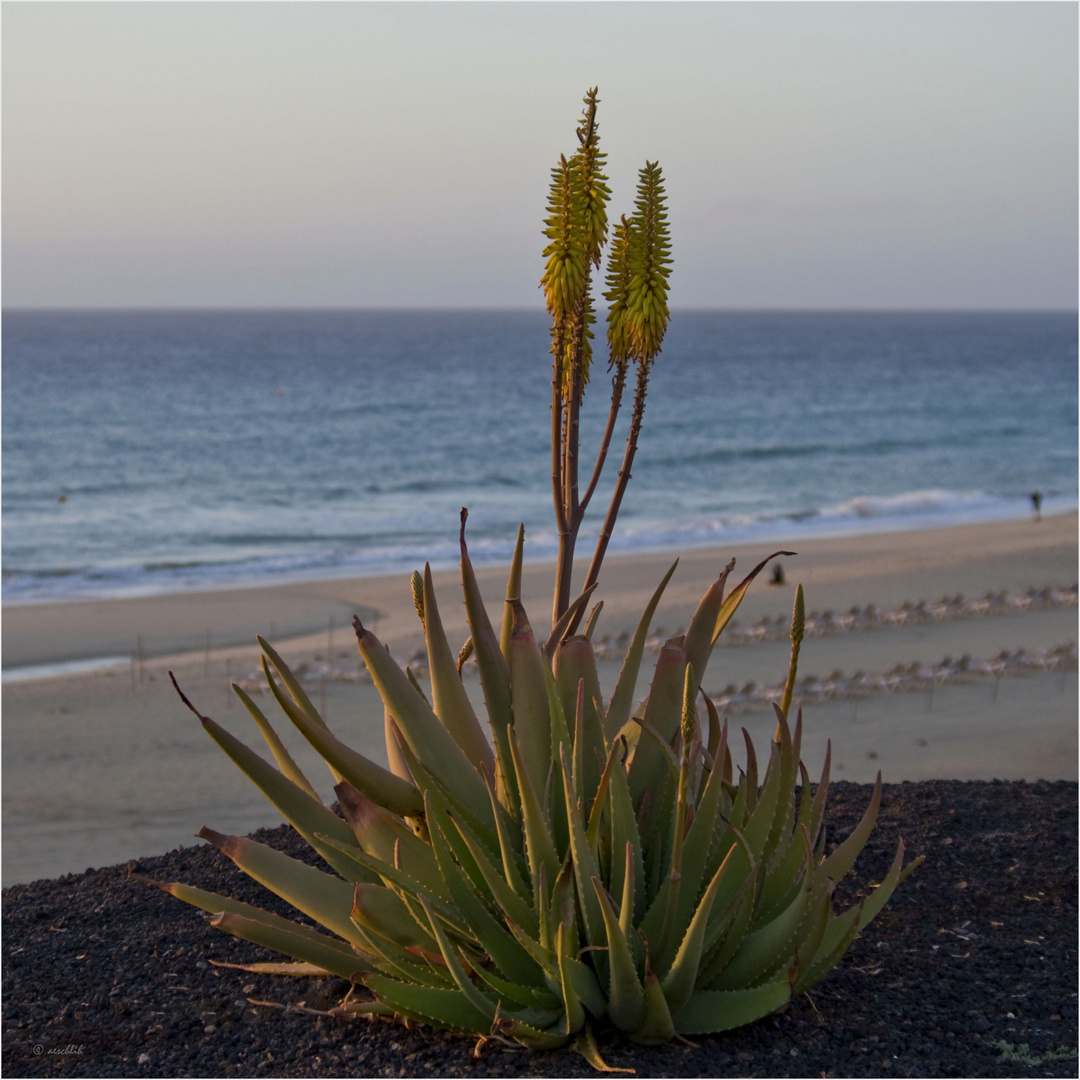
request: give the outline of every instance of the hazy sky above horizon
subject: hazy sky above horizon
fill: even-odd
[[[550,166],[571,152],[584,89],[599,85],[602,147],[609,153],[613,216],[630,211],[637,169],[647,159],[660,161],[666,177],[675,260],[672,307],[979,308],[1075,307],[1077,300],[1077,5],[1070,3],[435,3],[4,3],[2,10],[3,306],[404,306],[541,307],[542,221]]]

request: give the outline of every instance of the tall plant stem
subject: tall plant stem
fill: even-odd
[[[553,604],[553,627],[569,606],[574,553],[580,524],[578,509],[578,481],[579,417],[581,390],[580,366],[574,362],[571,367],[569,388],[563,402],[564,416],[562,422],[562,494],[562,523],[560,527],[558,558],[556,572],[556,588]]]
[[[616,372],[612,381],[612,394],[607,423],[591,477],[585,492],[580,501],[579,513],[583,517],[597,485],[603,470],[621,405],[626,379],[626,361],[616,363]]]
[[[556,452],[560,454],[559,487],[553,487],[559,536],[559,542],[553,603],[553,627],[569,607],[576,540],[584,511],[579,502],[579,464],[580,408],[584,389],[583,364],[591,272],[587,267],[581,295],[571,315],[569,330],[563,329],[557,334],[553,375],[553,471]],[[562,413],[556,435],[555,395],[559,397]],[[564,359],[570,357],[567,385],[563,391]]]
[[[563,494],[563,430],[564,426],[562,382],[561,349],[557,347],[553,364],[551,417],[552,423],[551,443],[552,459],[552,479],[553,499],[559,539],[559,546],[553,609],[553,626],[560,616],[560,586],[564,576],[568,578],[569,574],[564,570],[567,548],[570,552],[571,565],[574,544],[570,529],[570,523],[566,513]]]
[[[614,527],[625,491],[629,482],[644,410],[650,366],[650,362],[639,362],[638,374],[630,429],[622,465],[618,475],[618,479],[593,556],[583,589],[587,589],[598,580],[600,570]],[[576,630],[576,623],[569,628],[570,634]]]
[[[563,488],[564,501],[556,500],[556,509],[560,535],[559,557],[557,562],[556,587],[553,609],[553,624],[561,618],[569,604],[573,560],[578,532],[603,470],[620,410],[625,386],[627,363],[623,361],[618,363],[612,381],[611,399],[607,422],[590,479],[584,494],[577,500],[574,482]],[[579,426],[575,415],[567,425],[568,437],[577,445]],[[579,457],[575,457],[575,477]],[[553,423],[553,448],[556,429]],[[565,467],[560,474],[567,475]],[[555,473],[553,468],[553,485],[555,482]],[[553,400],[553,416],[555,407]]]

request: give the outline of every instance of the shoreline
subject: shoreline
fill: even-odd
[[[608,559],[671,556],[684,553],[817,542],[842,541],[885,534],[935,532],[967,527],[987,527],[1033,520],[1026,507],[1000,516],[929,520],[918,516],[893,518],[870,516],[861,520],[861,526],[838,521],[825,528],[799,531],[818,517],[780,516],[770,520],[774,526],[786,522],[788,527],[745,535],[737,525],[726,540],[691,538],[608,548]],[[411,573],[415,566],[400,562],[373,563],[370,567],[341,567],[338,571],[313,569],[219,580],[208,579],[159,588],[131,586],[119,588],[115,594],[78,593],[70,596],[12,597],[0,600],[4,610],[51,605],[163,599],[172,596],[243,592],[257,589],[385,578]],[[507,557],[490,559],[474,549],[471,553],[476,570],[508,566],[512,543],[508,538],[501,543]],[[1044,503],[1041,521],[1080,514],[1076,498],[1060,497],[1065,505],[1048,509]],[[554,548],[544,555],[530,558],[528,551],[531,541],[527,532],[524,566],[555,566]],[[455,541],[453,559],[434,557],[430,559],[434,571],[445,572],[459,565]],[[591,551],[596,537],[583,533],[578,546],[583,551]]]
[[[681,567],[664,597],[668,607],[675,593],[696,599],[732,554],[737,558],[736,579],[777,546],[798,549],[798,558],[784,560],[786,578],[804,583],[808,604],[835,609],[863,603],[890,604],[981,590],[1070,585],[1076,581],[1077,513],[1069,512],[1042,518],[931,528],[742,542],[729,546],[614,554],[606,559],[598,593],[605,602],[605,617],[627,618],[630,588],[640,612],[654,586],[677,555]],[[412,606],[405,570],[383,574],[284,582],[133,597],[84,599],[6,605],[2,607],[3,671],[13,674],[19,669],[115,659],[120,663],[213,652],[253,645],[256,632],[279,642],[305,639],[347,628],[354,614],[371,623],[388,644],[409,633],[400,616]],[[539,627],[549,607],[544,585],[551,580],[553,562],[525,560],[522,599]],[[481,586],[495,612],[504,590],[506,564],[476,566]],[[748,595],[742,610],[750,615],[772,610],[761,596],[771,594],[762,577]],[[459,581],[457,568],[434,570],[435,580],[444,590]],[[585,568],[578,562],[575,576],[580,581]],[[42,677],[62,677],[59,669]]]

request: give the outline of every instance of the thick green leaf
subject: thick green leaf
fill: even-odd
[[[620,1030],[628,1033],[636,1031],[645,1020],[646,1008],[645,992],[636,970],[633,957],[627,939],[619,925],[618,916],[605,889],[597,878],[593,877],[591,883],[598,899],[607,937],[609,967],[608,1014],[613,1024]]]
[[[743,829],[743,834],[753,854],[755,860],[761,859],[766,852],[768,839],[781,794],[782,772],[780,757],[780,748],[774,743],[770,743],[771,755],[764,782],[760,791],[758,800]]]
[[[676,1033],[669,1007],[657,976],[646,966],[643,982],[645,1001],[645,1015],[642,1024],[633,1032],[629,1033],[631,1040],[642,1045],[661,1045],[671,1040]]]
[[[587,640],[592,641],[598,621],[604,605],[602,600],[594,605],[589,615],[584,628],[582,634]]]
[[[500,637],[500,649],[509,664],[509,643],[515,618],[512,600],[521,600],[521,582],[523,559],[524,525],[520,524],[517,535],[506,590]]]
[[[270,644],[262,637],[257,635],[256,639],[263,652],[278,672],[296,705],[309,717],[317,723],[323,723],[322,719],[307,695],[299,681]]]
[[[691,620],[686,633],[684,647],[688,661],[696,672],[699,686],[703,680],[714,642],[713,636],[717,620],[723,601],[725,587],[729,575],[734,568],[735,562],[733,558],[703,596]]]
[[[425,843],[399,818],[374,803],[346,782],[334,787],[341,809],[362,849],[386,862],[395,864],[430,890],[445,899],[450,898],[430,845]]]
[[[576,991],[573,980],[569,972],[565,947],[566,927],[560,923],[556,939],[556,953],[559,963],[560,982],[566,1017],[566,1031],[575,1032],[582,1028],[586,1019],[584,1006]]]
[[[721,906],[719,901],[715,902],[706,932],[703,958],[700,965],[696,986],[700,988],[708,987],[714,977],[724,970],[743,942],[752,915],[760,877],[760,867],[755,867],[752,873],[745,875],[729,900]],[[725,876],[725,884],[735,878],[738,873]]]
[[[500,874],[499,870],[489,858],[476,837],[461,823],[451,817],[455,832],[446,829],[443,834],[460,861],[464,862],[459,845],[464,845],[469,859],[482,876],[485,889],[481,891],[488,894],[507,919],[523,927],[529,934],[536,936],[539,932],[538,914],[525,898],[513,890]]]
[[[611,819],[611,836],[612,866],[609,880],[614,884],[624,882],[628,847],[634,852],[642,852],[642,843],[630,793],[627,777],[622,764],[616,761],[610,774],[609,789],[609,800]],[[646,910],[646,889],[644,859],[636,858],[632,864],[634,888],[631,907],[634,915],[640,917]],[[625,899],[620,895],[620,905],[625,904]]]
[[[562,1014],[562,999],[545,986],[528,985],[512,982],[502,977],[490,966],[482,964],[473,966],[473,973],[488,986],[498,998],[527,1009],[552,1011],[557,1014]]]
[[[495,774],[494,756],[474,711],[457,670],[456,659],[449,646],[440,616],[429,564],[425,564],[423,583],[425,639],[427,650],[434,711],[475,768],[494,778]]]
[[[834,917],[832,903],[834,887],[832,882],[826,882],[824,887],[815,890],[811,906],[807,915],[808,929],[796,948],[793,967],[794,975],[792,979],[793,993],[799,993],[798,980],[804,973],[808,973],[819,950],[829,926]]]
[[[520,801],[514,784],[513,771],[507,739],[507,732],[513,722],[508,662],[495,635],[478,585],[465,540],[467,512],[463,509],[461,514],[460,545],[463,589],[467,620],[470,628],[489,721],[495,745],[497,794],[500,802],[516,820],[520,815]],[[519,529],[519,547],[523,535]]]
[[[519,1020],[508,1020],[498,1025],[500,1033],[517,1041],[531,1050],[554,1050],[566,1045],[574,1033],[567,1033],[559,1026],[544,1030]]]
[[[607,1003],[599,982],[592,969],[579,960],[569,956],[560,956],[559,961],[560,972],[565,971],[578,997],[594,1018],[601,1019],[606,1015]]]
[[[800,761],[799,766],[802,778],[802,784],[796,832],[788,839],[782,856],[768,875],[758,907],[757,924],[763,925],[786,907],[799,887],[799,879],[805,868],[804,854],[800,843],[795,842],[799,829],[806,829],[808,836],[811,825],[812,800],[808,773]]]
[[[676,1032],[686,1035],[712,1034],[744,1026],[780,1009],[791,1000],[791,985],[785,981],[751,989],[731,991],[697,991],[673,1017]]]
[[[684,886],[681,890],[675,917],[675,925],[682,927],[688,924],[705,882],[709,880],[707,876],[707,869],[712,840],[717,832],[723,788],[721,771],[714,764],[695,810],[694,816],[686,835],[682,853],[682,865],[681,870]]]
[[[677,953],[661,984],[669,1006],[674,1011],[678,1011],[691,995],[697,979],[710,915],[722,882],[735,861],[734,853],[730,853],[709,884],[698,906],[682,939]]]
[[[354,915],[354,926],[364,945],[356,947],[374,971],[411,984],[441,989],[452,989],[456,986],[437,951],[407,949],[367,926]]]
[[[211,843],[237,864],[243,871],[297,909],[347,941],[355,940],[354,930],[349,917],[353,900],[353,885],[305,864],[281,852],[246,838],[224,835],[203,827],[198,835]]]
[[[680,724],[682,743],[674,812],[668,826],[670,832],[661,888],[641,924],[641,932],[648,942],[657,966],[665,971],[672,956],[688,925],[689,912],[682,922],[678,918],[680,896],[683,889],[683,855],[689,799],[691,765],[698,753],[696,712],[694,703],[697,695],[697,677],[692,665],[688,664],[685,672]],[[696,892],[698,878],[686,883],[688,891]]]
[[[407,906],[393,890],[383,885],[357,883],[354,888],[353,904],[350,915],[351,921],[395,943],[404,949],[415,947],[433,951],[436,947],[435,941],[425,927],[417,923]]]
[[[725,599],[719,610],[712,636],[712,643],[715,647],[716,641],[728,624],[740,605],[750,585],[757,576],[771,560],[781,555],[786,556],[793,556],[798,553],[787,551],[777,551],[761,561]]]
[[[823,836],[824,813],[829,784],[831,761],[831,739],[826,743],[826,750],[821,777],[813,798],[811,813],[811,822],[809,829],[812,844],[816,849]]]
[[[289,779],[314,799],[319,798],[316,792],[296,763],[262,712],[242,687],[234,683],[232,688],[254,720],[265,740],[281,772]]]
[[[339,949],[343,960],[355,956],[350,947],[342,942],[329,938],[313,929],[259,908],[236,900],[180,883],[161,883],[136,875],[131,875],[135,879],[160,888],[177,898],[212,914],[222,912],[238,916],[248,920],[261,922],[270,930],[298,935],[317,945],[329,944]]]
[[[489,1022],[495,1019],[498,1003],[494,1001],[473,984],[460,965],[455,951],[446,936],[438,919],[421,897],[421,903],[428,917],[432,931],[436,939],[444,961],[452,977],[465,998],[479,1011],[487,1015]]]
[[[356,868],[347,860],[342,859],[336,850],[318,841],[317,834],[322,833],[332,836],[342,844],[356,847],[356,840],[348,826],[323,804],[299,787],[210,718],[199,715],[205,730],[304,838],[339,873],[348,876],[356,872]],[[361,872],[358,880],[372,880]]]
[[[585,801],[582,811],[587,812],[599,784],[601,765],[607,755],[607,745],[603,727],[602,698],[594,651],[587,638],[575,637],[564,641],[555,654],[555,677],[559,699],[566,717],[574,719],[575,727],[573,776],[577,790]],[[577,716],[578,710],[579,688],[583,684],[580,724]]]
[[[654,593],[639,622],[622,666],[613,695],[609,704],[605,724],[606,736],[613,740],[630,718],[635,690],[650,623],[664,591],[678,565],[678,559],[672,565]]]
[[[397,728],[390,710],[384,706],[384,737],[390,771],[396,776],[412,784],[413,779],[401,750],[401,745],[403,738]]]
[[[578,1052],[596,1071],[604,1073],[624,1073],[635,1074],[635,1069],[609,1066],[601,1056],[591,1024],[586,1023],[582,1031],[578,1033],[575,1046]]]
[[[530,776],[518,747],[515,730],[509,733],[509,744],[518,788],[521,798],[522,820],[526,851],[532,882],[534,905],[539,912],[539,898],[543,892],[538,888],[541,869],[546,866],[548,875],[553,879],[562,865],[558,856]]]
[[[484,781],[438,717],[414,690],[405,674],[393,660],[374,634],[366,629],[355,619],[358,647],[378,692],[389,709],[409,748],[421,764],[465,805],[482,820],[490,820],[491,808]]]
[[[812,854],[807,835],[802,832],[807,868],[802,889],[785,910],[768,924],[747,934],[730,962],[719,975],[710,981],[708,988],[718,990],[736,990],[752,984],[775,967],[781,957],[789,953],[793,955],[799,942],[795,940],[796,933],[803,925],[805,916],[811,902],[814,879],[812,872]]]
[[[686,668],[686,656],[680,637],[668,641],[661,649],[641,723],[642,731],[628,768],[628,780],[635,807],[640,813],[646,791],[650,792],[648,811],[640,825],[644,836],[661,835],[664,843],[646,847],[645,872],[647,881],[659,883],[670,852],[666,849],[671,832],[671,819],[676,800],[676,783],[678,765],[669,749],[679,728]]]
[[[477,894],[475,887],[455,860],[446,833],[456,827],[438,813],[432,801],[429,805],[428,818],[432,842],[441,872],[454,902],[467,919],[481,946],[507,979],[514,982],[538,986],[543,986],[543,972],[513,936],[491,913]],[[521,906],[527,913],[528,907],[522,902]],[[481,855],[477,847],[475,855]]]
[[[495,791],[489,788],[489,796],[493,802],[493,815],[495,819],[500,853],[506,881],[514,892],[523,897],[528,896],[530,891],[523,876],[529,871],[522,855],[523,843],[520,823],[512,820],[502,810],[501,804],[495,805],[497,798]]]
[[[559,763],[563,753],[572,754],[574,745],[569,730],[567,718],[559,698],[554,676],[549,666],[545,663],[543,671],[547,698],[551,737],[550,758],[552,763],[542,804],[550,829],[556,852],[566,852],[569,847],[569,828],[565,792]]]
[[[778,863],[791,840],[795,814],[795,779],[798,772],[799,761],[795,744],[785,714],[774,705],[778,720],[777,736],[775,740],[780,749],[780,777],[777,805],[767,843],[767,864],[770,870]],[[796,725],[801,740],[801,712]]]
[[[344,744],[323,724],[317,724],[297,709],[290,717],[303,735],[339,777],[380,805],[404,816],[416,816],[422,807],[422,798],[415,785],[396,776],[388,770],[373,762]]]
[[[817,876],[839,882],[850,869],[865,846],[873,829],[881,802],[882,786],[881,774],[879,770],[870,803],[858,825],[852,832],[817,869]]]
[[[352,981],[359,981],[361,974],[370,969],[356,954],[333,939],[322,935],[319,942],[306,935],[272,925],[260,919],[249,918],[235,913],[219,911],[209,920],[212,926],[260,946],[268,948]]]
[[[371,871],[398,895],[408,905],[423,899],[438,913],[440,917],[460,935],[467,939],[472,937],[471,928],[459,909],[428,890],[413,877],[399,868],[359,849],[344,852],[365,868]]]
[[[606,942],[601,930],[602,918],[600,907],[594,892],[589,886],[590,880],[599,880],[599,869],[592,851],[587,842],[585,829],[564,748],[560,762],[566,801],[566,810],[569,824],[571,857],[586,938],[590,946],[596,947],[603,946]]]
[[[708,716],[709,726],[707,749],[712,762],[711,771],[716,771],[722,774],[727,745],[727,719],[721,723],[716,706],[708,695],[702,692],[702,696],[705,702]]]
[[[210,964],[214,967],[226,968],[245,971],[257,974],[298,977],[327,977],[334,973],[315,964],[304,962],[270,962],[246,964],[235,964],[210,960]],[[211,924],[216,925],[212,918]]]
[[[439,1028],[475,1034],[486,1033],[490,1027],[490,1018],[475,1006],[457,989],[441,989],[416,985],[378,974],[370,974],[364,977],[364,984],[384,1003],[400,1015]]]
[[[451,813],[462,821],[482,842],[488,851],[494,855],[499,849],[498,829],[493,823],[493,818],[499,814],[506,815],[505,811],[497,800],[491,801],[489,788],[489,810],[493,812],[486,818],[479,818],[444,785],[427,771],[412,754],[411,749],[406,745],[402,750],[419,789],[425,794],[433,790],[446,805]]]
[[[519,601],[513,601],[515,620],[511,636],[509,661],[511,694],[513,709],[513,731],[533,792],[539,795],[545,790],[551,765],[551,748],[552,736],[545,668],[550,671],[537,643],[524,608]]]
[[[873,893],[858,906],[833,919],[829,924],[821,943],[808,970],[799,974],[796,981],[797,993],[809,989],[828,973],[839,961],[858,932],[872,920],[891,896],[896,887],[924,860],[923,856],[916,858],[906,869],[902,867],[905,846],[901,840],[888,875]]]

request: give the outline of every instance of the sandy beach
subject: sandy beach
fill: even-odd
[[[345,679],[357,666],[351,619],[357,612],[402,661],[411,660],[422,643],[407,578],[403,575],[135,599],[7,607],[3,611],[4,669],[113,657],[130,658],[120,665],[93,672],[3,683],[3,879],[5,885],[149,855],[186,843],[203,823],[234,833],[276,823],[275,813],[206,737],[167,684],[171,668],[196,704],[255,745],[259,738],[228,685],[258,672],[254,634],[268,635],[287,660],[315,674],[308,687],[335,732],[375,759],[384,759],[381,705],[371,685]],[[1032,662],[954,680],[881,684],[881,690],[806,696],[804,758],[811,771],[820,766],[826,740],[833,740],[834,776],[870,781],[880,767],[889,781],[936,779],[1077,779],[1077,680],[1075,660],[1045,659],[1055,647],[1077,643],[1077,607],[1057,602],[1008,605],[945,620],[896,622],[806,639],[799,668],[802,676],[877,674],[963,655],[975,663],[1021,649]],[[789,543],[799,556],[783,558],[786,585],[756,582],[738,614],[740,626],[789,617],[795,583],[804,584],[809,613],[841,613],[871,605],[886,613],[923,602],[1075,586],[1077,575],[1077,517],[1065,515],[1046,519]],[[675,555],[636,555],[608,560],[598,593],[605,603],[596,636],[612,639],[630,630]],[[701,594],[731,556],[737,557],[736,578],[779,545],[685,553],[652,624],[664,636],[683,629]],[[783,682],[789,645],[781,638],[717,649],[704,682],[708,692]],[[538,633],[547,630],[551,567],[526,564],[522,592]],[[450,641],[466,639],[457,575],[435,575]],[[500,616],[506,569],[497,566],[478,573],[493,616]],[[732,707],[732,723],[763,739],[771,722],[763,709]],[[278,727],[316,783],[329,776],[301,741]],[[609,694],[620,665],[613,659],[600,664],[604,691]],[[646,662],[637,692],[645,694],[651,666]],[[466,685],[480,697],[476,678],[467,674]]]

